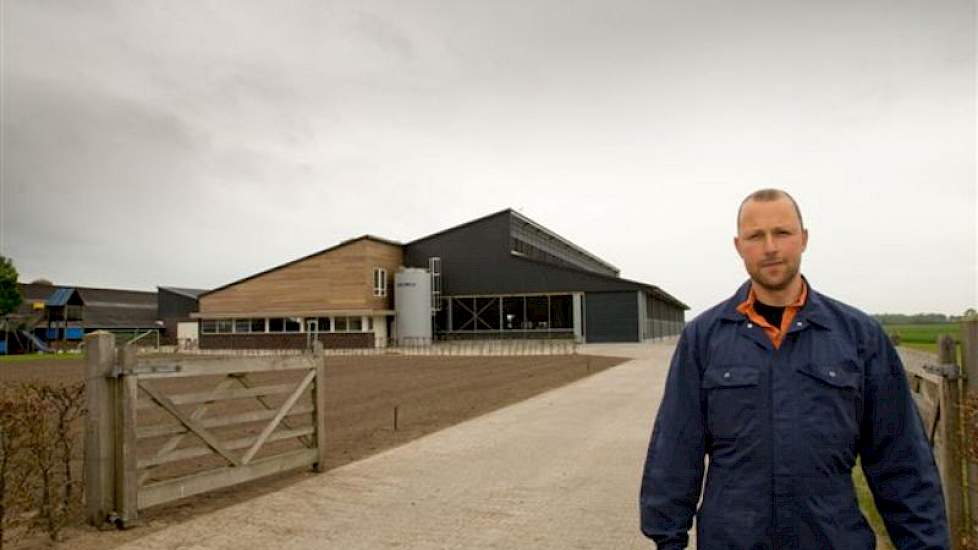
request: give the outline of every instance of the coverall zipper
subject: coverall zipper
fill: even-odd
[[[775,359],[779,349],[775,348],[768,365],[769,370],[768,375],[769,405],[768,403],[770,437],[767,439],[770,441],[771,471],[770,479],[771,481],[771,524],[772,530],[771,534],[772,546],[777,547],[777,527],[778,523],[777,516],[775,470],[776,472],[776,449],[774,415],[774,397],[773,390]]]

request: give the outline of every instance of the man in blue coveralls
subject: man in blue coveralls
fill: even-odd
[[[940,479],[899,358],[880,326],[866,314],[817,292],[799,272],[808,237],[797,203],[784,191],[767,189],[750,194],[740,206],[734,243],[750,277],[731,298],[701,314],[684,328],[672,360],[663,399],[654,425],[640,493],[641,529],[662,550],[685,549],[694,514],[697,519],[697,543],[700,550],[860,550],[876,548],[875,536],[858,507],[850,473],[858,457],[892,541],[899,550],[950,548]],[[695,511],[701,494],[705,455],[710,460],[701,507]]]

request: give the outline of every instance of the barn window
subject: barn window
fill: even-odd
[[[387,296],[387,273],[386,269],[380,268],[375,268],[373,274],[374,292],[374,296],[381,297]]]
[[[331,321],[329,317],[320,317],[318,319],[317,328],[319,332],[330,332],[331,328]]]
[[[217,333],[217,325],[215,320],[201,320],[200,325],[200,329],[202,334],[213,334]]]
[[[351,332],[362,332],[362,317],[348,317],[348,330]]]
[[[573,299],[572,295],[554,295],[550,297],[550,327],[553,329],[573,329]]]

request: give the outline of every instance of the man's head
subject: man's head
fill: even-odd
[[[799,277],[801,257],[807,245],[808,234],[803,225],[800,210],[792,197],[786,192],[775,189],[765,189],[754,192],[743,200],[738,211],[737,232],[734,243],[754,284],[762,290],[777,292],[785,290]]]

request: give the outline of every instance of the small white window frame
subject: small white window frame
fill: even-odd
[[[373,293],[374,297],[386,297],[388,285],[387,272],[386,268],[375,268],[373,274],[373,282],[374,286]]]

